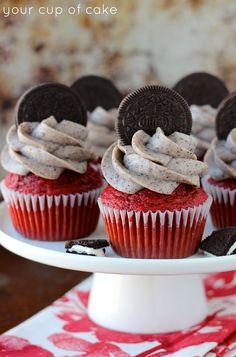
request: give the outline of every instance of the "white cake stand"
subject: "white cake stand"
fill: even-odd
[[[25,258],[49,265],[73,270],[86,271],[95,273],[89,301],[88,313],[92,320],[105,327],[120,331],[134,333],[165,333],[187,328],[200,322],[207,316],[207,304],[201,274],[205,273],[229,271],[236,269],[236,256],[218,257],[207,257],[199,254],[189,258],[181,259],[131,259],[119,257],[109,247],[106,257],[99,257],[83,256],[65,253],[64,242],[43,242],[26,239],[20,235],[13,229],[7,211],[6,206],[3,202],[0,206],[0,243],[9,250]],[[102,223],[100,222],[98,229],[90,238],[106,238]],[[212,228],[210,222],[208,222],[205,234],[211,233]]]

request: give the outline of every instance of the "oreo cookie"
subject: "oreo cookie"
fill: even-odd
[[[54,116],[58,122],[65,120],[71,121],[86,126],[87,122],[87,112],[79,97],[67,86],[59,83],[45,83],[32,88],[23,95],[19,100],[17,104],[16,119],[17,126],[23,122],[39,122],[51,116]]]
[[[229,92],[223,81],[211,74],[203,72],[197,72],[188,75],[183,78],[178,82],[176,84],[173,88],[175,90],[181,95],[185,98],[189,105],[195,104],[196,105],[203,105],[210,104],[213,108],[217,108],[223,99],[227,96]]]
[[[236,128],[236,92],[229,94],[222,102],[218,110],[216,118],[216,133],[219,140],[225,140],[232,129]]]
[[[122,95],[112,82],[109,79],[98,76],[92,75],[83,76],[74,82],[71,87],[80,97],[83,101],[86,107],[87,111],[91,112],[97,107],[101,107],[106,110],[114,108],[118,108],[119,105],[123,97]]]
[[[98,256],[104,256],[106,251],[105,248],[109,246],[109,244],[107,240],[101,240],[103,239],[97,240],[89,240],[83,239],[85,240],[73,240],[66,242],[65,246],[67,254],[68,253],[77,254],[81,255]]]
[[[184,99],[179,94],[173,90],[165,87],[160,86],[150,85],[151,86],[146,86],[132,92],[121,102],[118,112],[118,116],[116,124],[116,129],[123,145],[130,145],[135,132],[139,130],[143,130],[150,135],[152,135],[156,132],[156,128],[159,127],[164,131],[165,135],[169,135],[176,131],[190,135],[192,124],[192,119],[190,110],[188,105]]]
[[[200,247],[201,250],[206,254],[212,256],[221,256],[232,255],[236,254],[236,227],[226,227],[215,231],[201,242]]]

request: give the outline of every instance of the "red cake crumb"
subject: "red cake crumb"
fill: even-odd
[[[66,170],[62,173],[58,179],[54,180],[47,179],[39,177],[31,173],[25,176],[20,175],[12,173],[8,173],[4,181],[5,185],[9,188],[20,193],[30,194],[45,195],[55,195],[79,193],[86,192],[97,188],[102,186],[103,181],[100,172],[93,167],[89,164],[87,171],[83,174],[79,174],[70,170]]]
[[[224,188],[234,190],[236,189],[236,180],[227,179],[219,181],[217,181],[210,177],[209,179],[208,177],[208,182],[213,185]]]
[[[170,211],[183,209],[192,207],[197,206],[201,204],[207,200],[208,196],[206,192],[201,188],[195,188],[191,186],[183,184],[180,184],[171,195],[162,194],[154,192],[148,189],[143,189],[139,191],[134,194],[129,194],[121,192],[117,190],[111,186],[108,186],[102,193],[101,197],[102,203],[112,208],[120,209],[124,209],[130,211],[141,211],[145,212],[150,211],[154,212],[158,210],[163,211],[169,210]]]

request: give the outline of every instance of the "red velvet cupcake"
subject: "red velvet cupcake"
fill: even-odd
[[[26,237],[32,239],[56,241],[82,238],[92,233],[97,226],[99,215],[97,201],[103,182],[102,177],[94,162],[97,158],[93,151],[89,147],[86,140],[88,135],[87,129],[81,124],[86,124],[86,112],[80,111],[77,97],[70,88],[57,84],[48,84],[31,89],[20,101],[18,107],[17,125],[11,127],[7,136],[7,144],[2,153],[2,165],[9,172],[3,181],[1,187],[4,198],[7,204],[13,225],[17,231]],[[54,115],[46,119],[38,120],[45,117],[45,112]],[[51,101],[43,102],[51,96]],[[63,120],[67,115],[69,120]],[[24,120],[30,118],[31,122]]]
[[[216,228],[221,228],[236,225],[236,114],[236,94],[234,93],[226,97],[219,108],[216,119],[216,128],[217,138],[213,140],[210,148],[206,154],[204,160],[209,165],[209,176],[204,178],[202,182],[205,190],[212,196],[213,200],[211,211],[211,215],[213,223]]]
[[[236,226],[236,180],[227,179],[221,180],[223,181],[218,181],[209,176],[203,179],[203,186],[206,191],[212,196],[213,200],[210,213],[211,213],[212,222],[216,228],[221,228],[231,226]]]
[[[132,93],[125,98],[119,109],[117,125],[120,140],[109,148],[102,159],[102,172],[109,185],[102,193],[99,200],[99,204],[111,245],[116,253],[122,256],[133,258],[183,258],[194,254],[197,250],[204,230],[206,219],[211,203],[211,198],[201,189],[199,176],[207,172],[207,166],[198,160],[194,152],[196,145],[196,140],[188,135],[191,129],[191,114],[187,105],[183,98],[175,92],[166,88],[157,86],[148,86]],[[148,118],[153,119],[152,123]],[[129,130],[133,125],[133,130]],[[161,128],[166,128],[164,132]]]

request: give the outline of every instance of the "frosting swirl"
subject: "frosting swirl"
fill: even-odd
[[[204,161],[208,164],[209,168],[209,172],[210,176],[216,180],[232,179],[236,179],[236,127],[229,134],[226,140],[218,140],[216,137],[213,141],[210,148],[207,152],[205,156]]]
[[[109,146],[117,140],[117,137],[114,128],[115,119],[117,115],[117,109],[112,109],[108,111],[105,110],[101,107],[96,107],[94,111],[88,114],[88,122],[87,127],[89,131],[88,140],[91,145],[93,149],[98,155],[100,157],[102,157]]]
[[[134,193],[144,188],[146,188],[159,193],[170,194],[177,188],[180,183],[184,183],[198,187],[200,186],[200,180],[199,176],[205,174],[207,170],[207,166],[205,163],[198,161],[194,151],[196,147],[196,140],[188,135],[176,132],[167,137],[164,133],[161,128],[157,128],[156,132],[152,137],[141,130],[137,131],[133,136],[131,145],[126,146],[122,146],[120,142],[113,144],[106,152],[102,161],[102,169],[104,176],[108,183],[118,190],[130,194]]]
[[[87,160],[92,159],[96,159],[96,156],[87,144],[86,141],[88,134],[87,129],[82,125],[69,121],[63,120],[59,124],[53,116],[40,122],[24,122],[19,125],[17,129],[15,125],[10,128],[7,137],[7,143],[2,152],[1,159],[3,168],[10,172],[22,175],[26,175],[30,172],[38,176],[48,179],[57,179],[65,169],[68,169],[82,174],[86,172],[87,168]]]
[[[213,140],[216,135],[215,130],[215,119],[217,110],[209,105],[198,106],[196,105],[190,105],[190,109],[192,116],[193,121],[192,128],[192,134],[197,140],[196,155],[201,158],[210,146],[211,141]]]

